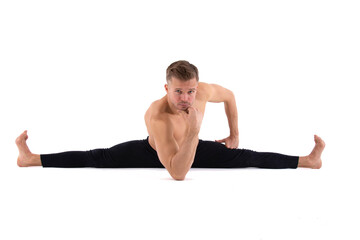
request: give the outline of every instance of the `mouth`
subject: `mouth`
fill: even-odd
[[[188,108],[189,106],[189,104],[181,103],[179,104],[178,105],[182,108]]]

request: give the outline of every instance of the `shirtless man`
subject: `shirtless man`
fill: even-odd
[[[32,166],[55,167],[75,167],[146,168],[165,168],[174,180],[183,180],[191,167],[204,168],[239,168],[248,167],[271,168],[293,168],[302,167],[318,169],[322,166],[321,155],[325,147],[324,141],[318,136],[314,135],[315,146],[310,154],[303,157],[291,156],[275,153],[264,153],[243,149],[237,149],[239,141],[237,109],[234,94],[229,90],[218,85],[199,82],[198,69],[187,61],[178,61],[171,64],[167,69],[165,89],[167,94],[162,98],[152,103],[145,115],[145,121],[149,135],[146,139],[126,142],[114,146],[108,149],[98,149],[87,151],[77,151],[52,154],[32,154],[26,143],[27,137],[27,131],[23,132],[16,140],[19,151],[17,163],[20,167]],[[215,141],[201,141],[198,137],[204,112],[207,102],[224,102],[230,130],[230,136],[224,139]]]

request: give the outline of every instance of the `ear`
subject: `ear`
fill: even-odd
[[[168,91],[168,84],[165,84],[164,87],[166,91],[167,93]]]

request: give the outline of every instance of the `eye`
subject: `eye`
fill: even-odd
[[[196,91],[191,90],[187,93],[191,94],[195,92]]]
[[[181,94],[181,91],[179,90],[175,90],[175,92]]]

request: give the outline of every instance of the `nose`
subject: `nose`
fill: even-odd
[[[186,94],[181,94],[181,98],[180,96],[181,101],[186,102],[187,102],[188,98],[188,95]]]

